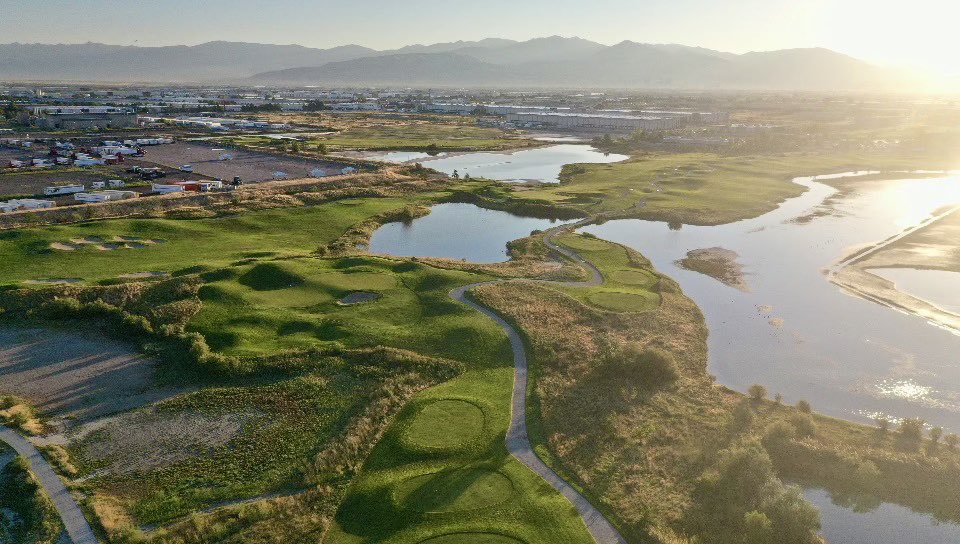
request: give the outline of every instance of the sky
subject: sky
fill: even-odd
[[[216,40],[287,44],[292,43],[321,48],[353,43],[381,50],[417,43],[429,43],[497,37],[521,40],[554,35],[577,36],[610,45],[625,40],[650,43],[681,43],[737,53],[799,47],[826,47],[879,65],[905,68],[960,79],[960,46],[955,38],[960,12],[960,3],[955,0],[406,0],[151,0],[0,0],[0,42],[80,43],[89,41],[125,45],[190,45]]]

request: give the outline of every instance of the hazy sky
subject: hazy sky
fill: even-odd
[[[380,49],[412,44],[497,37],[524,39],[553,35],[577,36],[608,44],[626,41],[696,45],[733,52],[816,46],[828,47],[878,64],[912,67],[954,76],[960,75],[960,45],[956,39],[960,3],[955,0],[404,0],[270,0],[0,0],[0,43],[19,42],[69,43],[90,41],[130,45],[194,44],[212,40],[289,43],[323,47],[354,43]]]

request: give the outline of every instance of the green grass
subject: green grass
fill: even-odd
[[[303,258],[236,266],[216,275],[219,279],[202,286],[198,295],[203,303],[201,311],[188,323],[187,329],[202,334],[213,350],[229,355],[264,355],[285,350],[328,346],[335,343],[350,347],[390,346],[461,361],[478,368],[488,367],[509,354],[509,346],[497,326],[478,313],[450,300],[447,293],[456,286],[483,280],[485,276],[450,270],[437,269],[420,264],[373,257],[353,257],[338,259]],[[345,295],[359,290],[380,295],[378,299],[360,304],[344,305],[338,303]]]
[[[557,238],[558,243],[575,251],[599,268],[604,278],[603,284],[595,287],[557,287],[562,291],[593,307],[614,312],[641,312],[655,309],[660,303],[660,296],[658,292],[659,277],[649,270],[648,263],[633,262],[625,247],[592,237],[573,234],[564,234]]]
[[[24,458],[16,457],[10,463],[0,467],[0,508],[6,512],[0,515],[0,542],[7,542],[23,544],[53,544],[57,542],[63,530],[63,524],[51,500],[42,490]],[[0,458],[7,455],[6,446],[0,443]],[[7,514],[12,514],[19,522],[8,523]]]
[[[583,523],[569,502],[537,476],[509,455],[504,444],[504,435],[509,422],[513,369],[508,358],[499,358],[499,368],[471,372],[420,394],[401,413],[374,450],[339,511],[326,541],[333,544],[385,543],[392,544],[445,544],[482,542],[491,544],[588,543],[592,541]],[[425,441],[440,441],[445,448],[427,449],[419,446]],[[445,438],[451,435],[459,437],[456,444],[449,444]],[[476,416],[475,409],[483,411],[483,419]]]
[[[402,199],[382,198],[345,200],[314,206],[249,212],[242,215],[208,219],[181,220],[171,219],[136,219],[108,220],[70,225],[0,231],[0,284],[48,278],[77,278],[90,282],[117,277],[122,274],[155,271],[173,272],[187,267],[200,266],[219,268],[247,257],[273,255],[278,256],[306,254],[337,238],[351,226],[371,216],[404,206]],[[97,250],[91,244],[72,251],[52,250],[51,243],[69,243],[71,239],[98,237],[108,241],[118,236],[130,236],[163,242],[136,249]]]

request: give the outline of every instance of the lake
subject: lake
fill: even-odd
[[[369,243],[369,252],[411,257],[429,257],[459,259],[480,263],[502,262],[509,259],[506,244],[510,241],[529,236],[533,230],[544,230],[567,222],[518,216],[507,212],[485,209],[472,204],[460,203],[444,203],[432,207],[429,215],[415,219],[408,223],[396,222],[383,225],[374,232]]]

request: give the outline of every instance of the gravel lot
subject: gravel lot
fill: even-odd
[[[145,148],[146,156],[141,160],[172,168],[187,164],[192,165],[195,173],[205,176],[230,181],[235,176],[240,176],[244,182],[257,182],[273,180],[275,172],[285,172],[290,179],[311,177],[312,171],[319,168],[329,175],[339,174],[344,165],[333,161],[314,160],[280,156],[264,153],[224,148],[201,142],[179,142],[172,144]],[[232,155],[232,160],[219,160],[223,155]]]
[[[120,411],[126,410],[172,396],[180,391],[170,388],[157,388],[154,382],[155,362],[119,342],[85,333],[34,328],[5,328],[0,328],[0,393],[17,395],[28,399],[48,416],[74,418],[76,422],[82,422]]]

